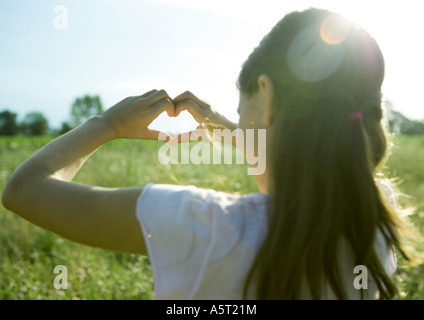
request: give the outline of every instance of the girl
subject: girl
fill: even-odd
[[[147,184],[143,187],[109,189],[70,182],[88,157],[103,144],[114,139],[157,139],[167,135],[147,127],[164,110],[172,117],[187,109],[201,125],[210,129],[213,123],[233,130],[236,126],[216,112],[205,102],[188,91],[173,99],[163,90],[154,90],[139,96],[126,98],[105,112],[46,145],[17,169],[6,186],[2,200],[5,207],[34,223],[69,239],[91,246],[149,256],[154,274],[156,299],[388,299],[394,297],[396,288],[390,277],[396,266],[394,248],[404,255],[398,231],[400,223],[394,211],[389,186],[376,182],[375,175],[386,154],[386,136],[382,124],[381,87],[384,76],[384,61],[378,45],[368,33],[337,15],[324,10],[310,9],[286,15],[260,43],[244,63],[237,82],[240,93],[238,128],[243,129],[267,129],[266,151],[258,144],[250,146],[267,158],[267,170],[256,178],[261,192],[240,196],[189,186]]]

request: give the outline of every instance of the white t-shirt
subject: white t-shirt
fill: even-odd
[[[267,194],[256,193],[240,196],[192,186],[149,184],[144,187],[137,201],[136,215],[142,229],[153,271],[156,299],[205,299],[234,300],[241,299],[245,280],[256,255],[267,234]],[[396,268],[396,259],[392,249],[386,246],[381,233],[378,233],[376,246],[377,252],[388,274],[392,274]],[[354,278],[359,275],[353,272],[354,267],[348,253],[349,249],[344,248],[341,252],[343,259],[342,265],[352,272],[344,281],[349,298],[360,298],[359,291],[353,287]],[[368,290],[373,294],[376,290],[371,279]],[[330,299],[336,298],[331,292],[327,292],[324,297]]]

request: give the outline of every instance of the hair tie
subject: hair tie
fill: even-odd
[[[353,120],[361,120],[363,119],[363,115],[362,112],[354,112],[350,113],[350,119]]]

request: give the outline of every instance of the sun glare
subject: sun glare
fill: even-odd
[[[375,10],[370,10],[373,8],[369,8],[369,10],[364,10],[363,6],[358,5],[346,2],[338,1],[333,6],[327,7],[331,10],[338,13],[343,16],[333,20],[333,23],[337,24],[341,29],[340,33],[350,27],[345,23],[352,23],[357,26],[363,28],[373,36],[379,36],[384,33],[384,25],[380,19],[378,19],[380,13]],[[347,20],[343,19],[344,16]]]
[[[352,23],[341,16],[337,15],[332,15],[325,19],[320,28],[320,34],[322,39],[325,43],[335,45],[333,44],[338,44],[344,41],[347,37],[351,28]]]

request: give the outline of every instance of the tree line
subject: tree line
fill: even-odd
[[[389,126],[390,131],[396,135],[424,135],[424,121],[414,120],[408,118],[400,112],[394,109],[393,104],[388,100],[386,100],[384,105],[385,105],[386,116]]]
[[[62,122],[61,127],[57,129],[50,128],[47,118],[40,112],[36,111],[27,114],[19,124],[17,121],[17,114],[7,110],[0,112],[0,136],[4,136],[25,135],[29,136],[46,135],[61,135],[78,126],[91,117],[99,114],[103,112],[103,106],[100,98],[97,94],[93,96],[85,95],[75,99],[71,106],[69,121]],[[416,135],[424,134],[424,121],[414,120],[409,119],[401,113],[395,110],[390,102],[386,100],[385,104],[387,120],[391,131],[395,134]]]
[[[31,112],[25,115],[22,121],[18,122],[17,119],[17,114],[7,109],[0,112],[0,136],[9,136],[22,135],[29,136],[52,135],[60,135],[65,133],[78,126],[91,117],[99,114],[103,112],[103,107],[100,97],[97,95],[92,96],[88,95],[84,95],[84,96],[76,98],[71,107],[69,120],[62,123],[60,128],[50,128],[48,120],[42,112],[36,111]]]

